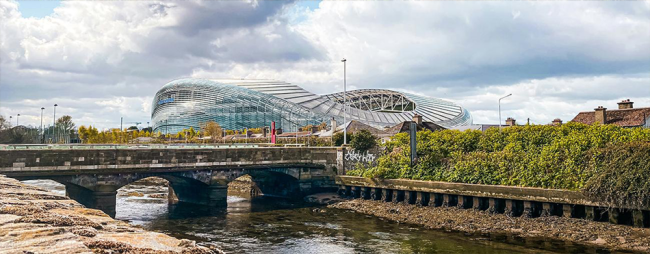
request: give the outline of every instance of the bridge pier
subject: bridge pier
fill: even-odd
[[[109,189],[105,190],[96,191],[72,184],[66,184],[66,195],[70,198],[80,203],[88,208],[98,209],[102,211],[111,217],[115,217],[116,213],[116,199],[117,191]]]
[[[180,202],[185,203],[204,205],[215,207],[227,207],[227,186],[219,185],[209,185],[184,182],[170,182],[168,198],[170,204],[175,204]]]

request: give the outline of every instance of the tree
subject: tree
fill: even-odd
[[[56,123],[57,127],[63,130],[65,134],[66,133],[70,133],[70,131],[74,129],[75,125],[72,121],[72,120],[71,116],[67,115],[65,115],[57,119]]]
[[[327,126],[327,123],[323,122],[319,125],[318,126],[318,130],[326,130]]]
[[[88,129],[84,126],[83,125],[78,128],[78,132],[79,138],[83,141],[81,142],[86,143],[88,140]]]
[[[5,116],[0,115],[0,131],[11,128],[11,123],[3,117]]]
[[[360,130],[355,133],[350,137],[351,141],[350,144],[355,150],[359,151],[364,152],[376,146],[377,144],[376,138],[370,131],[363,129],[361,130]]]
[[[344,140],[344,134],[341,132],[337,132],[339,133],[335,133],[332,138],[333,140],[334,146],[341,146],[343,144]]]
[[[213,121],[210,121],[205,123],[200,127],[203,131],[204,136],[210,136],[212,140],[216,139],[217,137],[221,137],[222,133],[222,129],[219,124]]]

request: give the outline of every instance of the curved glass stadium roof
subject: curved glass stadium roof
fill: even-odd
[[[447,128],[472,124],[472,118],[469,112],[460,106],[444,100],[388,90],[372,89],[364,89],[348,91],[344,99],[343,92],[325,95],[316,95],[298,86],[281,81],[269,80],[217,80],[192,78],[175,80],[164,85],[156,94],[153,101],[152,114],[154,132],[174,133],[190,127],[197,129],[205,122],[214,121],[226,129],[239,129],[269,126],[272,121],[276,121],[276,128],[281,128],[286,131],[295,131],[300,127],[312,124],[329,123],[333,117],[339,123],[343,123],[343,100],[348,102],[347,121],[356,120],[380,128],[393,126],[404,121],[411,121],[415,114],[421,115],[424,121],[432,122]]]

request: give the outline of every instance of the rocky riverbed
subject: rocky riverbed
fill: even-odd
[[[399,203],[393,203],[378,201],[356,199],[330,205],[329,207],[352,210],[364,214],[375,216],[402,223],[421,225],[433,229],[439,229],[481,235],[506,235],[526,238],[549,239],[574,242],[581,244],[600,246],[613,250],[626,250],[646,252],[650,252],[650,229],[644,228],[637,228],[600,222],[593,222],[579,219],[565,218],[555,216],[534,218],[510,217],[503,214],[492,214],[485,211],[480,211],[469,209],[460,209],[453,207],[424,207]]]
[[[159,233],[151,232],[131,226],[124,222],[113,219],[99,210],[85,208],[77,202],[56,194],[20,182],[0,175],[0,253],[160,253],[223,253],[215,247],[208,248],[196,245],[194,241],[182,240]]]

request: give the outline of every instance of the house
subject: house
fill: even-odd
[[[594,123],[607,124],[611,124],[623,127],[641,127],[650,128],[650,107],[638,108],[633,108],[633,102],[628,99],[618,103],[618,109],[610,110],[602,106],[598,106],[594,111],[581,112],[573,118],[572,122],[578,122],[590,125]]]
[[[416,114],[413,117],[413,121],[405,121],[396,125],[385,130],[391,136],[397,134],[397,133],[410,132],[411,123],[415,122],[416,124],[417,131],[428,130],[432,131],[436,131],[445,130],[446,128],[432,122],[422,122],[422,116]]]

